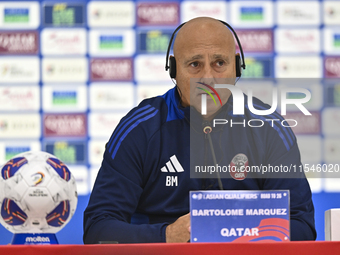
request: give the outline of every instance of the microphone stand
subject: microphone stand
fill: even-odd
[[[211,126],[208,125],[203,128],[203,131],[208,137],[209,142],[213,159],[214,164],[217,168],[217,163],[213,146],[212,140],[210,134],[212,131],[212,130]],[[223,185],[221,180],[220,175],[218,171],[216,171],[218,181],[218,185],[220,190],[223,190]]]

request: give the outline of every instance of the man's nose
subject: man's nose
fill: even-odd
[[[203,70],[202,68],[202,76],[200,77],[205,78],[211,78],[215,77],[213,75],[213,69],[209,63],[207,63],[204,66]]]

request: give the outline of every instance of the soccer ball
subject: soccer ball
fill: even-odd
[[[0,167],[1,174],[0,179],[0,223],[7,229],[13,233],[55,233],[62,229],[71,219],[76,209],[78,199],[77,195],[75,179],[65,164],[64,164],[56,157],[48,153],[40,151],[29,151],[17,155],[7,162],[4,166]]]

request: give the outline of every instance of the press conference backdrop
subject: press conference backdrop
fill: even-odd
[[[340,77],[340,1],[335,1],[124,1],[0,1],[0,165],[16,154],[29,150],[43,150],[54,154],[67,164],[76,178],[79,192],[79,204],[75,215],[71,221],[57,236],[61,244],[82,244],[82,218],[101,160],[105,144],[121,117],[144,98],[161,94],[174,85],[164,70],[165,53],[172,31],[181,23],[197,16],[211,16],[228,22],[236,29],[245,53],[247,67],[242,77],[255,84],[259,84],[257,93],[264,95],[274,87],[280,85],[281,78],[312,78],[312,82],[302,82],[295,86],[306,86],[312,93],[312,100],[308,103],[313,115],[308,120],[296,113],[289,113],[299,120],[299,126],[294,129],[298,139],[303,161],[312,164],[325,163],[329,164],[340,163],[340,135],[338,130],[340,125],[340,82],[335,79]],[[324,210],[340,206],[340,179],[333,180],[318,178],[309,178],[315,203],[318,240],[324,240]],[[0,226],[0,244],[10,243],[12,234]],[[280,78],[277,80],[264,80],[260,78]],[[308,177],[315,177],[312,172]]]

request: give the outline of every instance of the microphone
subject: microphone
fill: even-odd
[[[204,129],[203,127],[203,132],[207,135],[209,142],[212,155],[213,159],[213,162],[216,167],[217,167],[217,163],[215,154],[212,141],[210,134],[212,132],[212,128],[209,123],[203,123]],[[220,190],[223,190],[223,185],[221,180],[220,175],[218,171],[216,171],[217,176],[218,184]]]

